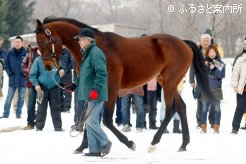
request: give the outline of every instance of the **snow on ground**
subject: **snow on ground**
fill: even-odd
[[[152,130],[146,130],[142,133],[136,133],[135,128],[132,128],[132,132],[124,133],[128,138],[136,143],[136,151],[132,151],[122,144],[118,140],[107,128],[103,127],[113,144],[110,154],[102,158],[94,157],[85,157],[80,154],[75,156],[73,152],[80,144],[82,139],[82,135],[75,137],[70,137],[70,127],[73,123],[73,113],[62,113],[63,127],[66,132],[54,132],[49,111],[48,111],[46,125],[42,132],[36,132],[35,130],[27,131],[19,131],[4,133],[0,133],[0,164],[47,164],[51,163],[64,164],[99,163],[119,163],[152,164],[157,163],[180,164],[216,164],[220,163],[227,164],[246,164],[245,153],[245,148],[246,144],[245,139],[246,131],[240,130],[238,135],[231,135],[231,124],[235,108],[235,94],[230,86],[231,68],[232,59],[224,59],[227,63],[227,70],[226,77],[223,82],[224,99],[221,104],[222,113],[220,134],[214,134],[210,128],[207,134],[200,134],[200,129],[196,129],[196,121],[195,117],[196,107],[196,103],[191,94],[191,88],[188,82],[188,75],[186,81],[183,97],[187,105],[187,114],[191,140],[187,147],[187,152],[177,152],[182,142],[182,136],[179,134],[164,134],[160,142],[157,146],[157,151],[151,154],[147,153],[147,149],[156,131]],[[21,119],[16,119],[14,114],[11,108],[11,113],[9,119],[0,119],[0,129],[15,126],[26,126],[27,110],[25,105],[23,109],[23,114]],[[4,94],[4,98],[0,100],[0,115],[2,115],[5,100],[7,92],[7,77],[5,73]],[[135,114],[132,114],[132,119],[133,127],[135,124]],[[167,129],[172,132],[172,120]],[[159,120],[159,114],[156,119]],[[121,130],[122,127],[117,127]]]

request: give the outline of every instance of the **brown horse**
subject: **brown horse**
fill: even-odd
[[[181,120],[183,141],[179,150],[184,151],[190,140],[186,112],[186,105],[178,93],[177,86],[182,79],[193,61],[194,67],[198,84],[204,94],[208,97],[212,97],[211,93],[209,89],[207,72],[204,64],[204,60],[200,50],[193,41],[183,41],[173,36],[165,34],[158,34],[137,38],[126,38],[111,32],[102,32],[85,24],[75,20],[66,18],[55,18],[47,17],[42,23],[37,19],[36,35],[37,43],[42,55],[45,68],[48,70],[52,69],[54,65],[57,67],[63,44],[67,47],[75,59],[77,63],[81,62],[82,57],[78,43],[73,37],[79,33],[79,29],[85,27],[91,28],[94,32],[97,45],[105,54],[107,62],[108,80],[108,85],[109,101],[104,103],[104,113],[103,122],[118,138],[122,142],[130,149],[135,150],[135,143],[131,141],[116,128],[114,127],[112,119],[113,116],[115,103],[118,91],[124,89],[131,89],[145,84],[156,76],[159,83],[163,88],[165,92],[166,115],[164,120],[154,137],[151,146],[155,145],[159,142],[164,131],[174,114],[177,110]],[[82,149],[86,148],[86,142],[82,142]]]

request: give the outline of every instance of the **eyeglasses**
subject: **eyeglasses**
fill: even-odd
[[[81,37],[78,39],[83,40],[87,40],[89,38],[87,37]]]

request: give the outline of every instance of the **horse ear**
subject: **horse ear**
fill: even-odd
[[[40,26],[38,27],[42,26],[42,24],[40,20],[39,19],[35,20],[37,21],[37,27]]]
[[[40,31],[43,31],[43,27],[41,22],[38,18],[36,21],[37,21],[36,33]]]

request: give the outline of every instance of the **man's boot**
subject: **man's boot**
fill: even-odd
[[[173,133],[178,133],[178,134],[182,133],[182,131],[179,127],[180,121],[178,120],[174,120],[173,123],[174,127],[173,125]]]
[[[74,154],[79,154],[83,153],[83,150],[87,148],[88,148],[88,142],[87,135],[87,131],[85,128],[84,133],[84,134],[81,145],[74,151]]]
[[[205,124],[201,124],[201,132],[199,133],[205,134],[207,131],[207,125]]]
[[[219,134],[219,129],[220,125],[216,124],[214,124],[214,133]]]

